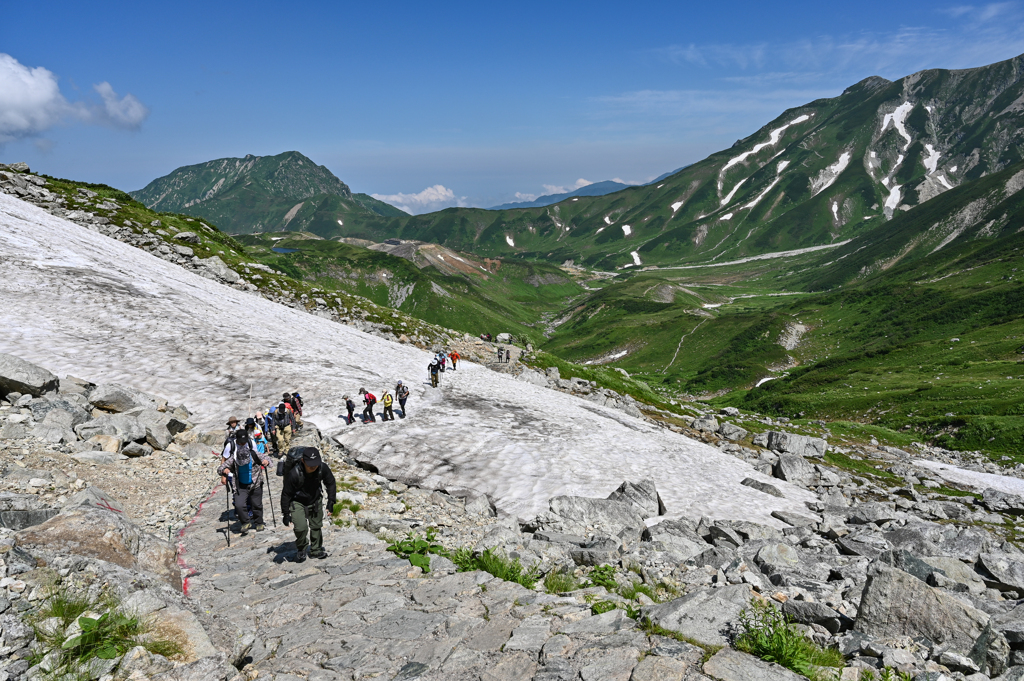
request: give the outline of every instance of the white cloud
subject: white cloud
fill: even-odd
[[[103,82],[94,86],[95,91],[100,95],[103,101],[103,107],[101,111],[97,110],[94,114],[97,118],[114,127],[126,129],[138,129],[149,114],[149,109],[142,104],[137,98],[130,94],[126,94],[123,98],[119,99],[116,93],[108,82]]]
[[[373,198],[383,201],[411,214],[415,215],[437,211],[448,207],[465,206],[466,197],[457,197],[452,190],[441,185],[437,184],[420,192],[411,194],[399,193],[390,195],[376,194],[370,194]]]
[[[594,183],[583,178],[579,178],[574,184],[568,187],[548,184],[542,184],[546,195],[555,194],[561,194],[568,193]]]
[[[538,195],[528,193],[516,192],[514,196],[517,201],[522,202],[530,202],[535,201]]]
[[[103,125],[124,129],[138,129],[150,111],[131,93],[119,98],[109,83],[103,82],[93,87],[103,102],[69,102],[60,91],[56,74],[43,67],[27,68],[11,55],[0,53],[0,144],[26,138],[37,137],[55,126],[71,121]]]

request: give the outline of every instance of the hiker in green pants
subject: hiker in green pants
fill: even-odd
[[[329,556],[323,547],[322,529],[324,513],[322,488],[326,489],[328,507],[333,508],[336,502],[336,481],[328,465],[322,461],[319,451],[313,447],[296,447],[289,451],[287,459],[281,498],[283,521],[286,526],[294,520],[294,531],[296,539],[296,553],[295,562],[305,562],[307,545],[311,557],[322,559]]]

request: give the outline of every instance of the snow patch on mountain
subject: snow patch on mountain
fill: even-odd
[[[622,228],[623,231],[625,236],[630,236],[631,234],[631,226],[629,225],[623,225]]]
[[[515,247],[515,244],[513,238],[509,235],[505,235],[505,239],[507,243],[510,247]]]
[[[525,382],[469,362],[444,375],[439,390],[425,382],[429,353],[227,287],[11,197],[0,194],[0,352],[15,354],[63,376],[69,374],[97,382],[116,382],[166,397],[172,403],[188,403],[201,427],[219,429],[229,415],[245,409],[249,395],[278,396],[284,390],[301,390],[310,420],[388,477],[447,491],[490,495],[500,510],[527,519],[546,509],[550,496],[572,493],[604,498],[623,481],[656,477],[669,515],[745,520],[782,527],[770,514],[774,509],[807,514],[804,502],[817,500],[813,493],[760,474],[738,458],[623,412]],[[342,396],[360,388],[391,388],[401,378],[412,388],[407,419],[348,427],[336,416],[344,412]],[[771,497],[739,483],[749,476],[782,489],[785,498]]]
[[[726,197],[721,200],[720,205],[723,206],[727,205],[732,199],[741,186],[744,184],[747,178],[744,178],[737,183],[729,193]]]
[[[812,195],[816,195],[823,191],[832,185],[849,164],[852,157],[850,151],[843,151],[836,162],[821,170],[817,176],[810,181]]]
[[[935,173],[941,153],[934,149],[933,144],[925,144],[924,147],[928,155],[924,158],[923,162],[929,174]]]
[[[644,263],[642,263],[637,251],[631,251],[631,255],[634,261],[634,265],[640,266]]]
[[[911,145],[912,139],[905,126],[905,122],[914,105],[908,101],[899,106],[890,114],[886,114],[883,118],[883,122],[881,128],[880,133],[884,133],[887,129],[891,121],[894,127],[897,131],[906,141],[904,147],[904,151]]]
[[[742,206],[742,208],[747,209],[755,207],[777,184],[781,178],[777,178],[770,184],[750,202]]]
[[[765,148],[776,145],[787,128],[805,121],[811,117],[807,113],[799,116],[787,123],[771,131],[768,141],[754,146],[750,151],[744,152],[728,161],[722,169],[721,173],[724,174],[730,167],[743,162],[751,156],[756,154]]]

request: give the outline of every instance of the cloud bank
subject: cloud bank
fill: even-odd
[[[42,135],[55,126],[75,121],[93,125],[101,125],[124,130],[137,130],[149,115],[149,109],[130,93],[120,98],[108,82],[97,83],[93,89],[100,96],[100,101],[87,101],[69,102],[61,92],[55,74],[44,67],[27,68],[11,55],[0,53],[0,144]]]
[[[437,211],[449,207],[466,206],[466,197],[457,197],[452,190],[441,185],[437,184],[417,193],[400,193],[387,195],[383,194],[370,194],[374,198],[394,206],[408,213],[415,215]]]

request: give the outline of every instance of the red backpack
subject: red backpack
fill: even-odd
[[[365,395],[365,401],[366,399],[368,405],[371,406],[375,404],[377,400],[376,401],[376,397],[372,394],[367,392]]]

